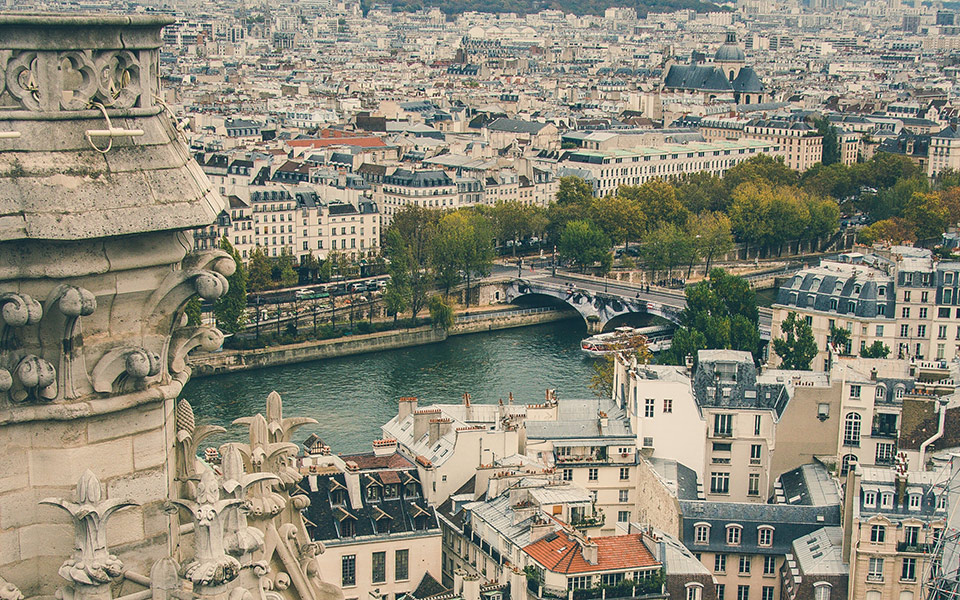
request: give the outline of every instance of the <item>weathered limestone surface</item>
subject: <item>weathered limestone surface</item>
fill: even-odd
[[[51,595],[64,581],[64,562],[74,550],[74,523],[68,513],[38,502],[46,498],[71,498],[80,475],[88,469],[108,498],[133,498],[138,505],[119,512],[102,528],[112,550],[126,567],[145,574],[177,544],[170,518],[162,509],[175,487],[175,400],[189,376],[182,357],[196,346],[219,336],[180,335],[185,302],[197,294],[214,299],[224,292],[234,263],[221,253],[193,256],[188,229],[213,222],[223,205],[156,100],[160,29],[169,19],[155,16],[111,17],[0,15],[0,131],[20,133],[18,138],[0,140],[0,444],[0,574],[28,595]],[[88,137],[87,131],[112,129],[114,137]]]

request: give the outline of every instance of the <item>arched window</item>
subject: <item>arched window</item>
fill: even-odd
[[[830,600],[832,586],[829,582],[821,582],[814,583],[814,600]]]
[[[852,463],[856,463],[856,456],[852,454],[847,454],[842,457],[841,464],[841,468],[840,475],[846,475]]]
[[[701,600],[702,594],[703,584],[696,582],[690,582],[685,585],[686,593],[686,600]]]
[[[768,547],[772,546],[774,529],[772,526],[766,525],[762,525],[758,527],[758,545],[762,547]]]
[[[848,446],[859,446],[860,442],[861,428],[861,417],[858,413],[852,412],[845,417],[844,426],[844,434],[843,445]]]
[[[732,81],[734,80],[734,72],[735,71],[731,70],[729,72],[729,80]]]
[[[706,523],[696,523],[695,526],[695,544],[705,544],[709,543],[710,524]]]
[[[726,531],[726,541],[728,545],[740,545],[741,542],[742,526],[733,524],[727,526]]]
[[[877,385],[876,390],[876,399],[884,399],[885,395],[885,387],[881,384],[882,385]]]

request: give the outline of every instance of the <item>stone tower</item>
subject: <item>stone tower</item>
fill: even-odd
[[[129,567],[147,573],[156,560],[175,551],[179,529],[161,505],[176,494],[174,402],[190,374],[182,359],[192,348],[218,348],[223,336],[211,327],[186,328],[182,309],[195,294],[212,300],[224,293],[235,264],[222,251],[193,255],[190,229],[214,222],[224,203],[192,158],[159,99],[159,54],[161,28],[173,20],[156,16],[66,16],[0,15],[0,196],[0,515],[0,575],[17,583],[26,595],[51,594],[60,582],[57,570],[74,548],[74,529],[68,514],[37,502],[48,497],[71,497],[78,476],[88,468],[103,483],[107,496],[133,498],[139,505],[117,513],[106,528],[111,550]]]

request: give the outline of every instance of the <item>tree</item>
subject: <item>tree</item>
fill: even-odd
[[[811,327],[803,317],[794,312],[790,312],[780,325],[780,329],[783,335],[773,340],[774,351],[781,358],[783,368],[797,370],[810,370],[810,366],[818,351]]]
[[[837,200],[842,200],[856,192],[853,186],[850,168],[838,162],[828,166],[816,164],[801,175],[801,187],[813,195],[832,197]]]
[[[909,199],[903,209],[903,217],[913,224],[915,233],[919,240],[939,239],[942,233],[946,231],[950,216],[949,211],[943,203],[939,194],[934,192],[925,193],[915,192]]]
[[[435,295],[430,298],[429,305],[429,311],[431,318],[434,327],[441,328],[448,331],[454,322],[454,312],[451,306],[444,301],[440,295]]]
[[[295,257],[288,251],[286,247],[283,247],[279,258],[277,262],[279,269],[279,282],[282,287],[291,287],[297,285],[299,278],[297,271],[294,269],[295,261]]]
[[[440,219],[433,241],[433,253],[432,262],[438,280],[444,289],[444,297],[448,297],[449,288],[465,279],[467,284],[467,306],[469,306],[469,288],[472,277],[489,275],[493,260],[492,233],[489,221],[475,212],[462,210],[448,213]]]
[[[590,221],[579,220],[567,223],[562,232],[558,246],[559,254],[563,257],[573,261],[580,268],[581,272],[588,266],[602,259],[603,255],[609,254],[610,242],[603,233]]]
[[[723,181],[715,175],[705,172],[681,175],[675,186],[677,197],[681,203],[690,213],[696,215],[706,212],[726,212],[729,205],[730,195]]]
[[[220,240],[220,248],[229,254],[235,262],[235,272],[227,278],[229,286],[227,292],[214,303],[213,311],[219,328],[227,333],[235,333],[241,330],[246,322],[247,290],[248,277],[246,269],[237,250],[230,243],[226,236]]]
[[[849,353],[849,346],[851,342],[850,332],[844,328],[838,328],[832,325],[831,324],[828,342],[838,349],[840,354],[845,354]]]
[[[638,202],[619,195],[608,195],[601,198],[594,198],[591,207],[592,220],[615,245],[623,244],[626,248],[632,239],[636,239],[644,231],[644,215]]]
[[[863,348],[860,352],[860,356],[866,358],[887,358],[890,352],[890,348],[884,344],[881,340],[876,340],[870,346]]]
[[[916,242],[916,237],[913,224],[902,218],[891,218],[875,222],[859,230],[858,235],[858,241],[863,244],[870,245],[876,242],[887,242],[892,244],[911,243]]]
[[[749,351],[758,359],[760,350],[759,319],[755,293],[742,277],[727,274],[723,269],[715,268],[710,271],[710,278],[685,289],[686,307],[678,317],[679,324],[674,336],[670,350],[662,353],[661,359],[667,364],[683,364],[687,355],[695,357],[699,349],[727,349]]]
[[[653,358],[644,338],[640,336],[628,334],[617,339],[612,342],[613,351],[598,358],[592,365],[592,373],[587,387],[593,390],[595,395],[602,398],[612,398],[615,363],[618,359],[629,365],[635,359],[638,365],[649,364]]]
[[[695,233],[700,254],[705,260],[705,273],[709,273],[714,258],[725,254],[733,248],[733,241],[730,220],[727,216],[716,212],[707,212],[697,215],[691,222],[691,233]]]
[[[725,173],[723,179],[728,191],[732,191],[744,183],[765,184],[773,187],[778,186],[789,186],[796,185],[799,181],[799,174],[787,166],[782,157],[774,157],[764,154],[760,154],[755,157],[734,166]]]
[[[669,182],[658,178],[650,180],[639,186],[620,186],[617,191],[617,195],[637,202],[642,212],[646,229],[652,231],[664,224],[671,223],[680,227],[685,226],[690,214],[678,198],[676,188]]]
[[[590,208],[593,197],[593,188],[580,177],[569,176],[560,178],[556,201],[549,204],[546,211],[548,224],[546,230],[553,240],[557,240],[567,224],[572,221],[590,219]]]
[[[187,317],[187,325],[193,327],[198,326],[202,324],[202,303],[199,297],[194,297],[185,305],[185,313]]]
[[[840,151],[838,131],[836,127],[832,125],[827,117],[822,117],[814,121],[818,134],[822,136],[822,156],[821,163],[826,166],[832,165],[840,162]]]
[[[272,287],[272,281],[271,276],[272,266],[270,260],[266,255],[261,247],[257,246],[251,253],[249,261],[248,284],[251,290],[257,292],[263,291]]]
[[[414,325],[419,312],[426,306],[427,294],[433,283],[433,272],[430,265],[433,247],[433,241],[440,216],[440,211],[417,206],[406,206],[395,214],[386,235],[385,254],[392,261],[398,258],[405,269],[404,277],[406,284],[405,288],[408,292],[409,305]],[[394,268],[391,264],[391,276],[394,277]]]
[[[300,279],[306,282],[312,282],[317,280],[320,267],[320,263],[316,257],[310,251],[307,254],[301,257],[299,267]]]
[[[730,209],[729,216],[732,232],[739,241],[765,248],[771,246],[776,240],[774,225],[770,219],[771,208],[774,201],[774,192],[772,187],[765,183],[747,182],[734,189],[732,196],[733,200]]]
[[[696,238],[673,223],[664,223],[646,237],[644,245],[640,249],[642,262],[651,270],[652,278],[656,281],[658,272],[663,271],[666,277],[670,277],[671,273],[676,267],[692,263],[698,253]]]

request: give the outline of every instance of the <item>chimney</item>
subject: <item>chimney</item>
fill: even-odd
[[[397,448],[397,443],[396,439],[379,439],[373,441],[373,450],[375,456],[387,456],[396,452]]]
[[[692,372],[694,362],[693,358],[691,354],[687,354],[685,357],[685,365],[686,371],[688,375]]]
[[[848,469],[846,483],[844,487],[843,508],[843,517],[842,521],[843,527],[842,561],[848,565],[850,561],[854,509],[860,497],[860,486],[862,475],[855,460],[851,460]]]
[[[429,431],[428,444],[429,446],[433,446],[439,439],[441,434],[440,433],[442,419],[434,418],[429,421],[428,433]]]
[[[526,587],[527,582],[525,573],[515,566],[511,572],[509,582],[510,597],[518,599],[525,598],[527,597]]]
[[[582,545],[582,552],[584,560],[591,565],[598,565],[598,545],[589,538],[588,538]]]
[[[453,592],[458,594],[462,592],[463,586],[463,579],[465,572],[461,569],[456,569],[454,572]]]
[[[398,422],[402,421],[411,414],[416,411],[418,404],[418,399],[415,397],[402,397],[399,399]]]
[[[876,367],[871,368],[870,376],[870,380],[873,381],[877,381],[877,375],[878,371]]]
[[[428,433],[428,425],[430,420],[440,415],[440,409],[416,409],[413,414],[414,419],[413,436],[413,442],[415,443],[419,441],[422,437]]]
[[[463,589],[461,593],[462,600],[480,600],[480,589],[481,585],[479,575],[472,574],[468,574],[463,576]]]

